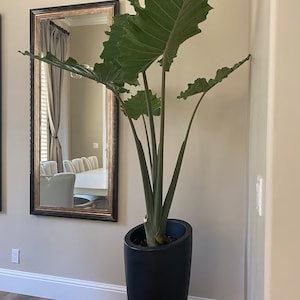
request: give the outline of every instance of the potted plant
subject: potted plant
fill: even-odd
[[[250,55],[230,67],[225,67],[217,70],[215,77],[211,79],[199,78],[192,83],[188,84],[187,89],[178,94],[178,99],[186,99],[199,93],[199,98],[192,113],[177,159],[167,192],[163,190],[164,173],[165,139],[165,119],[170,103],[166,103],[167,91],[167,75],[176,57],[180,45],[190,38],[200,33],[199,24],[205,20],[212,7],[208,4],[208,0],[146,0],[145,6],[141,5],[138,0],[129,0],[135,11],[135,15],[125,14],[115,16],[113,25],[108,33],[109,39],[104,44],[104,49],[101,55],[102,62],[95,63],[93,70],[88,69],[73,58],[61,62],[49,52],[44,58],[28,52],[22,53],[34,59],[38,59],[103,84],[114,93],[122,111],[128,120],[133,134],[143,183],[146,212],[144,223],[129,231],[125,238],[125,260],[128,294],[129,300],[166,299],[187,299],[191,257],[192,229],[188,223],[178,220],[169,220],[169,214],[177,184],[189,135],[194,118],[201,102],[209,91],[243,64],[250,59]],[[160,65],[161,87],[155,94],[148,84],[147,71],[153,63]],[[139,136],[135,123],[138,119],[142,121],[144,132],[144,138]],[[170,278],[175,281],[170,283],[164,281]],[[148,261],[142,266],[145,256]],[[154,291],[154,285],[158,287],[158,291]],[[179,288],[179,282],[184,284]],[[147,274],[152,277],[146,279]],[[131,266],[138,267],[133,270]],[[160,275],[158,282],[154,283]],[[179,271],[174,268],[179,266]],[[149,282],[151,287],[146,287]],[[179,261],[183,256],[183,262]]]

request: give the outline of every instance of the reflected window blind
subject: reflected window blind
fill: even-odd
[[[40,118],[40,152],[41,158],[40,156],[41,161],[45,161],[48,160],[48,151],[49,147],[48,146],[49,141],[48,110],[47,106],[48,100],[48,96],[47,83],[45,71],[45,63],[41,61],[41,97]]]

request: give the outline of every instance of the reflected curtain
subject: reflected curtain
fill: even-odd
[[[53,160],[57,162],[58,172],[62,172],[63,168],[62,161],[62,150],[58,135],[60,123],[61,105],[61,100],[63,77],[63,70],[56,67],[46,64],[45,69],[47,78],[48,92],[48,116],[50,133],[49,160]],[[69,40],[69,33],[49,20],[41,21],[41,50],[43,54],[50,52],[56,56],[59,60],[65,60],[67,55]]]

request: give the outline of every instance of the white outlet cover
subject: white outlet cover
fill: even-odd
[[[12,263],[14,263],[19,264],[20,262],[20,250],[18,249],[12,249],[12,254],[11,259]]]
[[[258,175],[257,177],[256,184],[256,209],[259,216],[262,216],[263,214],[263,180],[262,176]]]

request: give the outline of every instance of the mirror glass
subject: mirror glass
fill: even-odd
[[[30,212],[34,214],[117,221],[118,135],[118,111],[117,102],[111,92],[102,85],[90,80],[34,60],[31,63],[31,196],[31,207]],[[118,1],[107,1],[94,3],[35,9],[30,10],[31,32],[31,52],[40,55],[45,55],[49,51],[62,61],[72,56],[87,68],[93,68],[93,64],[100,61],[100,54],[103,48],[103,42],[108,38],[105,33],[109,28],[118,9]]]

